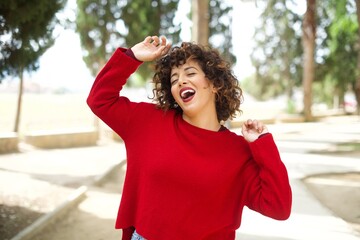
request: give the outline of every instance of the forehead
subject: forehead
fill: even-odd
[[[191,68],[195,68],[199,70],[200,68],[200,67],[197,61],[193,59],[187,59],[185,63],[181,65],[177,66],[173,66],[171,70],[171,73],[174,73],[180,71],[184,71],[190,68],[191,70]]]

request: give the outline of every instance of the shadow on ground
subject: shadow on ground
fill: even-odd
[[[25,207],[15,206],[11,206],[0,204],[0,235],[3,240],[10,239],[23,229],[32,223],[37,219],[45,213],[43,213],[31,210]]]

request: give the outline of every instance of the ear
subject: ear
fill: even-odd
[[[214,86],[212,86],[212,91],[213,93],[217,93],[218,89]]]

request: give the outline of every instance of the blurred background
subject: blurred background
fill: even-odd
[[[69,202],[66,197],[76,189],[75,206],[87,194],[86,200],[75,210],[76,216],[65,217],[58,227],[49,228],[36,238],[33,233],[15,239],[120,239],[113,232],[113,223],[126,167],[124,147],[121,139],[95,117],[86,105],[86,97],[96,76],[117,47],[131,47],[149,35],[165,35],[175,46],[184,41],[193,41],[216,48],[230,62],[244,92],[244,102],[241,106],[242,113],[225,124],[240,135],[239,127],[246,118],[257,118],[270,125],[288,168],[294,189],[295,208],[298,213],[286,226],[280,225],[276,228],[260,219],[255,221],[264,227],[263,236],[274,234],[274,238],[258,237],[258,225],[254,228],[245,222],[242,236],[255,240],[290,239],[354,239],[345,237],[342,223],[327,219],[320,228],[315,227],[321,223],[314,215],[333,216],[318,206],[313,208],[313,198],[301,187],[297,187],[299,179],[319,174],[338,173],[331,181],[312,177],[308,187],[321,202],[342,218],[352,223],[360,233],[359,203],[360,195],[360,164],[356,160],[360,159],[360,0],[300,1],[288,0],[37,0],[1,0],[0,6],[0,235],[9,239],[33,224],[40,217],[50,213],[64,202]],[[134,101],[150,101],[148,97],[152,95],[152,64],[146,62],[132,75],[122,93]],[[316,228],[323,238],[313,238],[307,235]],[[87,191],[80,187],[94,185],[100,188]],[[289,235],[277,236],[278,230]],[[101,179],[106,175],[106,183]],[[300,224],[307,221],[306,227]],[[324,232],[332,233],[325,237]]]
[[[93,127],[92,115],[84,104],[84,100],[97,73],[117,47],[131,47],[148,35],[164,35],[176,45],[183,41],[194,41],[215,47],[230,61],[245,93],[244,118],[249,116],[269,118],[280,113],[302,115],[305,121],[311,121],[318,114],[351,114],[358,113],[359,85],[359,25],[355,0],[328,1],[319,3],[314,7],[306,5],[312,2],[287,0],[277,1],[248,0],[244,1],[195,1],[185,0],[149,1],[145,4],[141,1],[92,1],[58,0],[55,4],[46,2],[34,4],[30,1],[26,3],[14,1],[2,1],[1,6],[1,31],[0,42],[1,46],[0,123],[0,131],[21,133],[46,128],[62,128]],[[152,77],[151,64],[145,64],[130,79],[127,88],[129,96],[135,96],[135,101],[147,100],[147,96],[151,94],[151,87],[148,83]],[[254,106],[246,106],[255,101],[260,102],[271,101],[271,107],[262,108],[260,117]]]

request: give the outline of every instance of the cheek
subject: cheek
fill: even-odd
[[[177,94],[176,93],[175,95],[176,91],[174,87],[171,87],[171,93],[172,97],[176,100],[174,101],[178,100],[176,98]]]
[[[203,89],[208,89],[213,87],[213,85],[211,81],[209,80],[204,76],[203,78],[199,80],[199,82],[203,87]]]
[[[206,90],[208,90],[212,92],[213,94],[214,92],[214,88],[213,84],[209,81],[206,81],[203,85],[203,89]]]
[[[210,83],[206,84],[203,86],[203,89],[208,89],[212,86],[209,84]]]

